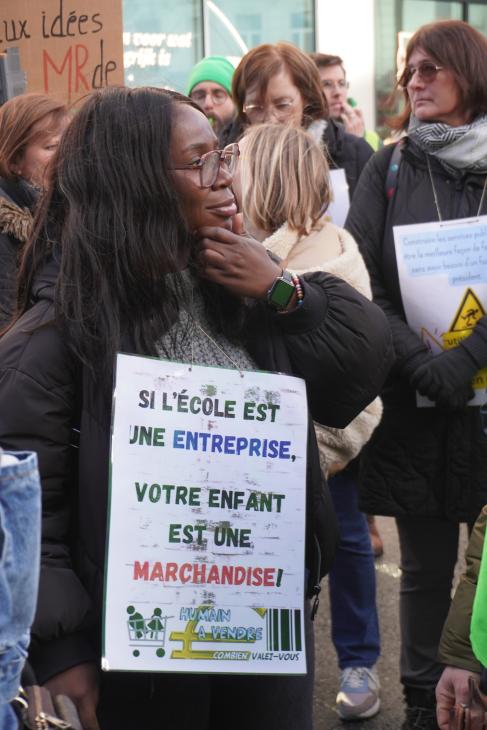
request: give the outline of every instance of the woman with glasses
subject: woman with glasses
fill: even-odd
[[[379,710],[377,675],[371,673],[380,653],[380,643],[375,596],[375,571],[370,540],[363,531],[365,520],[357,505],[357,463],[353,462],[346,470],[330,479],[330,488],[340,528],[341,540],[330,586],[330,601],[332,612],[332,636],[337,655],[340,672],[337,702],[349,719],[359,719],[373,707]],[[310,57],[289,43],[261,45],[249,51],[243,58],[235,71],[233,81],[233,94],[238,116],[243,126],[253,126],[264,122],[290,125],[303,128],[319,143],[326,155],[330,169],[344,169],[349,194],[351,199],[363,168],[373,152],[365,140],[349,133],[330,116],[318,69]]]
[[[295,373],[306,380],[311,415],[308,428],[306,564],[308,585],[302,589],[308,598],[319,591],[319,581],[333,559],[337,534],[327,491],[322,482],[311,417],[332,426],[344,426],[377,394],[390,366],[390,337],[383,312],[338,278],[320,273],[299,277],[288,275],[255,239],[240,234],[231,184],[239,149],[235,145],[221,151],[207,118],[190,99],[166,90],[109,88],[89,96],[63,137],[53,165],[53,176],[22,264],[19,292],[19,317],[0,341],[0,444],[10,449],[30,446],[38,453],[43,491],[42,569],[38,607],[29,659],[41,684],[75,699],[85,730],[211,730],[231,724],[232,728],[312,730],[313,653],[311,623],[307,615],[308,674],[300,676],[231,676],[100,672],[100,633],[108,491],[112,379],[115,354],[120,351],[203,365]],[[73,428],[78,434],[79,448],[73,457]]]
[[[370,146],[362,139],[348,133],[331,118],[318,71],[311,58],[290,43],[281,42],[274,45],[264,44],[251,49],[241,60],[235,71],[232,84],[233,96],[242,130],[247,126],[264,122],[289,124],[303,127],[321,144],[326,152],[330,168],[344,168],[351,198],[361,172],[372,153]]]
[[[382,306],[392,326],[397,362],[383,395],[384,419],[362,454],[362,508],[370,513],[396,516],[401,548],[401,676],[407,703],[407,719],[403,728],[436,728],[434,690],[442,669],[436,658],[441,630],[449,609],[454,569],[457,558],[459,522],[472,523],[487,500],[487,444],[479,407],[466,406],[473,395],[471,383],[476,372],[487,364],[487,318],[480,317],[470,336],[453,349],[437,353],[408,325],[399,284],[393,226],[444,221],[487,215],[487,39],[462,21],[444,21],[421,27],[408,42],[404,72],[399,82],[404,92],[405,109],[394,125],[407,133],[404,141],[381,150],[369,162],[358,185],[346,225],[358,242],[369,268],[375,300]],[[431,407],[417,407],[417,393],[430,399]]]

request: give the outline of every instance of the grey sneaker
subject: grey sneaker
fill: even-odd
[[[347,721],[366,719],[372,717],[378,713],[380,708],[380,684],[376,670],[364,667],[351,667],[343,670],[340,675],[340,688],[336,700],[338,714],[341,719]]]

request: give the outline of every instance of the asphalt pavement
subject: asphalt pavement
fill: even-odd
[[[381,633],[382,653],[377,666],[382,687],[381,691],[382,709],[376,717],[362,722],[342,723],[335,710],[335,700],[338,689],[339,672],[336,661],[336,655],[330,639],[330,623],[327,596],[327,586],[323,584],[322,599],[315,626],[316,668],[314,713],[314,729],[319,730],[399,730],[404,718],[404,709],[399,678],[399,632],[398,609],[399,581],[400,576],[398,539],[394,520],[390,518],[377,518],[377,523],[385,546],[384,555],[376,561],[377,589],[377,598]],[[466,533],[462,531],[461,555],[466,543]],[[457,575],[463,568],[463,560],[459,560]]]

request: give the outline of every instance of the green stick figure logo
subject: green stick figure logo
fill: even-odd
[[[157,607],[154,608],[150,617],[145,617],[132,605],[128,605],[126,611],[129,617],[127,621],[129,640],[130,646],[134,647],[132,653],[134,657],[139,657],[142,649],[151,647],[155,648],[156,655],[160,658],[165,656],[164,644],[165,646],[167,620],[173,616],[163,616],[161,608]]]

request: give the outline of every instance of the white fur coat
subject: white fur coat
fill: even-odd
[[[266,248],[283,259],[284,266],[299,274],[315,271],[325,271],[343,279],[366,297],[371,299],[370,281],[366,267],[355,240],[348,232],[327,221],[325,215],[309,235],[300,237],[285,224],[262,242]],[[382,401],[377,397],[344,429],[329,428],[315,423],[315,429],[319,448],[321,465],[325,475],[343,467],[357,455],[370,438],[380,421],[382,414]]]

